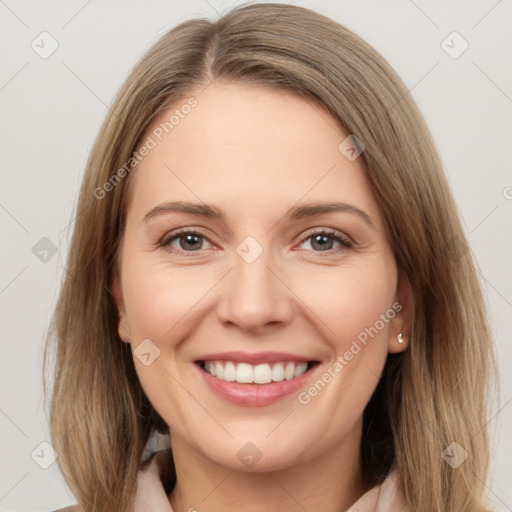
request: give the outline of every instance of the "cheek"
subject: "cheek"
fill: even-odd
[[[396,270],[392,260],[380,257],[357,264],[342,264],[337,267],[308,266],[307,271],[283,272],[283,276],[294,292],[288,300],[298,302],[301,311],[333,345],[337,352],[344,351],[351,341],[358,338],[363,341],[369,329],[373,334],[375,327],[384,338],[387,332],[387,324],[379,320],[393,304],[396,288]],[[188,266],[169,268],[164,262],[154,263],[144,255],[126,258],[123,268],[123,287],[126,310],[132,335],[132,341],[136,343],[148,338],[169,347],[196,322],[209,306],[208,295],[219,279],[219,272],[211,267]]]
[[[155,262],[145,254],[140,256],[127,255],[123,262],[123,289],[126,311],[130,327],[132,348],[137,373],[142,386],[151,403],[167,422],[176,422],[169,415],[169,411],[186,410],[187,420],[192,422],[197,416],[200,421],[204,421],[197,410],[187,405],[190,401],[189,391],[194,390],[189,382],[185,388],[178,383],[186,381],[187,367],[179,364],[182,360],[181,343],[198,324],[197,314],[203,311],[201,307],[201,299],[212,287],[215,281],[211,271],[198,272],[198,266],[194,269],[178,268],[171,269],[167,266]],[[138,347],[141,341],[150,339],[157,349],[150,345],[149,351],[151,355],[158,354],[149,365],[139,362],[138,355],[141,351]]]
[[[329,424],[333,427],[322,431],[327,442],[336,442],[345,430],[356,424],[376,387],[387,358],[390,323],[396,313],[393,307],[396,290],[396,268],[392,262],[388,265],[375,261],[373,265],[355,266],[341,266],[328,276],[319,272],[317,276],[311,276],[308,287],[303,286],[301,293],[308,298],[307,303],[322,320],[324,341],[329,344],[331,357],[310,387],[303,389],[298,399],[304,408],[304,412],[314,413],[319,429]]]
[[[125,266],[123,288],[126,309],[133,340],[149,338],[160,341],[165,339],[167,343],[173,340],[194,315],[196,308],[200,308],[199,301],[208,291],[214,282],[213,276],[209,276],[207,272],[199,272],[193,268],[168,269],[163,265],[145,264],[144,258],[127,261]]]
[[[387,263],[381,258],[369,259],[364,264],[342,265],[330,269],[326,272],[325,267],[309,274],[306,279],[302,274],[294,283],[297,293],[317,317],[316,325],[323,325],[322,330],[325,336],[337,353],[343,352],[349,348],[353,340],[358,340],[362,343],[371,339],[387,340],[389,322],[394,316],[394,311],[390,309],[394,301],[396,292],[396,269],[392,260]]]

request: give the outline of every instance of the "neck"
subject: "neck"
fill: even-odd
[[[329,446],[325,451],[310,459],[296,462],[284,469],[273,471],[245,472],[219,465],[195,450],[181,438],[175,434],[170,437],[176,470],[177,482],[170,496],[170,502],[174,512],[198,512],[205,510],[216,512],[229,512],[240,509],[242,504],[245,512],[271,512],[315,510],[346,511],[368,488],[362,475],[360,457],[361,424],[359,422],[335,447]]]

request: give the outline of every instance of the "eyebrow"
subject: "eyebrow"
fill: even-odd
[[[291,220],[296,220],[334,212],[339,212],[350,213],[356,215],[365,221],[370,227],[375,228],[371,218],[365,211],[351,204],[343,202],[328,202],[324,203],[308,203],[295,206],[289,209],[284,218]],[[206,218],[214,218],[224,222],[226,217],[223,211],[212,205],[188,202],[176,201],[171,201],[162,203],[150,209],[144,216],[143,221],[148,222],[157,217],[168,213],[175,212],[195,215]]]

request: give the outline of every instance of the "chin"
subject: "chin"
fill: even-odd
[[[238,436],[224,443],[217,443],[217,448],[213,453],[211,443],[205,450],[201,450],[203,454],[213,462],[234,471],[258,473],[283,470],[293,465],[304,461],[304,447],[310,444],[306,438],[296,439],[289,437],[285,440],[278,436],[272,440],[272,433],[266,437],[261,435],[252,437],[247,435]]]

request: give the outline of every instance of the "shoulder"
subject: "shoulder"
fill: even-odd
[[[397,510],[397,509],[403,512],[408,512],[406,501],[400,476],[397,470],[394,467],[379,487],[378,500],[379,510],[386,511]]]

